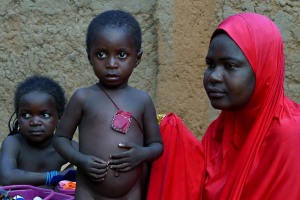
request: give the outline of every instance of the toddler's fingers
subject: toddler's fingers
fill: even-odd
[[[107,162],[102,159],[101,159],[97,157],[93,157],[93,160],[98,163],[101,164],[107,164]]]
[[[98,182],[103,181],[105,177],[107,174],[107,172],[103,173],[90,173],[90,178],[94,181]]]
[[[118,154],[114,154],[110,155],[110,158],[115,159],[128,157],[129,156],[129,152],[127,151],[119,153]],[[110,162],[111,161],[107,162],[110,163]]]
[[[90,168],[95,169],[107,169],[108,168],[108,164],[107,163],[103,164],[97,163],[91,163],[90,166]]]
[[[117,145],[121,148],[125,148],[129,149],[133,148],[137,146],[137,144],[130,142],[123,142]]]
[[[109,166],[113,165],[117,165],[122,164],[128,162],[130,162],[129,158],[127,157],[123,158],[119,158],[119,159],[114,158],[113,160],[109,160],[108,163]]]
[[[115,165],[110,165],[110,168],[113,169],[119,169],[119,170],[129,167],[129,163],[121,163],[123,164]]]

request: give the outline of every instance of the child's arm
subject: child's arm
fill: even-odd
[[[21,146],[18,140],[15,136],[7,136],[2,143],[1,149],[0,164],[0,179],[1,185],[9,185],[20,184],[35,185],[39,186],[40,185],[45,185],[46,181],[47,173],[45,172],[31,172],[23,170],[17,168],[17,162],[18,154],[19,154],[21,150],[20,148]]]
[[[160,133],[159,126],[157,121],[156,112],[154,105],[148,93],[145,97],[145,110],[143,118],[144,143],[144,146],[140,146],[136,144],[127,142],[119,144],[119,147],[128,149],[129,150],[118,154],[111,155],[111,161],[109,161],[110,167],[114,169],[125,172],[130,170],[143,162],[150,162],[160,157],[163,151],[162,139]]]
[[[60,155],[65,159],[79,168],[83,171],[94,181],[102,181],[106,174],[107,168],[107,164],[101,159],[94,156],[86,155],[75,149],[72,145],[71,141],[78,125],[81,119],[83,103],[88,95],[85,94],[84,89],[79,89],[81,90],[77,90],[71,98],[67,105],[63,115],[60,121],[57,129],[55,135],[55,140],[54,144],[55,148]]]

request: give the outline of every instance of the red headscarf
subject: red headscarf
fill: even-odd
[[[192,132],[188,129],[177,115],[173,113],[170,113],[164,117],[160,125],[160,129],[164,144],[164,151],[162,156],[152,164],[148,191],[147,200],[199,200],[201,199],[204,180],[204,158],[202,145]]]
[[[211,123],[202,141],[204,147],[206,172],[204,199],[228,199],[232,200],[241,199],[300,199],[300,106],[286,97],[284,93],[284,55],[282,38],[277,26],[268,18],[262,15],[253,13],[241,13],[229,17],[219,25],[212,38],[221,30],[225,31],[241,49],[251,65],[256,78],[256,83],[254,93],[249,103],[241,110],[234,112],[222,111],[218,118]]]

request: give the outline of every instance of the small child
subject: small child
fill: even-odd
[[[55,82],[49,78],[41,76],[32,76],[20,83],[16,89],[14,101],[14,113],[9,121],[10,134],[3,140],[1,148],[0,171],[0,185],[11,185],[22,184],[39,186],[46,185],[51,185],[51,178],[57,175],[65,175],[69,170],[59,171],[63,165],[69,163],[59,155],[55,150],[53,146],[53,135],[60,118],[64,110],[66,100],[63,89]],[[78,143],[72,142],[74,148],[78,149]],[[14,115],[15,119],[13,120]]]
[[[62,156],[73,164],[77,166],[76,186],[75,199],[133,199],[138,200],[143,198],[143,193],[147,188],[144,170],[145,163],[149,163],[157,158],[162,154],[163,148],[159,127],[156,116],[156,111],[150,96],[145,92],[134,88],[128,85],[128,81],[134,69],[140,63],[142,55],[141,44],[141,30],[138,22],[131,14],[118,10],[111,10],[102,13],[94,18],[88,27],[86,41],[88,59],[99,82],[88,87],[79,89],[74,93],[67,106],[56,133],[55,147]],[[78,125],[79,132],[79,152],[74,149],[70,142]]]

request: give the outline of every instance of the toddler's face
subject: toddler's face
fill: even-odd
[[[89,58],[90,64],[92,65],[95,75],[98,77],[100,82],[109,87],[119,87],[123,85],[127,85],[128,80],[133,70],[139,63],[141,59],[142,53],[137,51],[136,45],[132,33],[125,28],[119,27],[108,27],[99,30],[94,36],[92,42],[94,42],[90,45]]]
[[[29,141],[33,143],[40,144],[48,141],[48,139],[52,137],[55,129],[59,120],[55,102],[54,98],[50,95],[46,93],[42,92],[32,92],[21,96],[19,104],[19,112],[17,113],[18,117],[19,124],[21,132]]]

